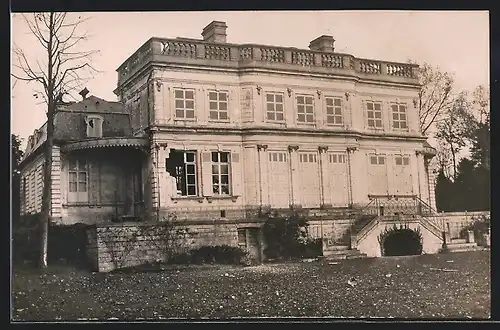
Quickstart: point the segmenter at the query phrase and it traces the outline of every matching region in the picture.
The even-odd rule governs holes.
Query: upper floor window
[[[230,195],[229,176],[230,178],[229,169],[229,152],[212,152],[211,156],[212,160],[212,187],[214,195]]]
[[[385,156],[383,155],[371,155],[370,158],[370,164],[373,165],[385,165]]]
[[[367,101],[366,103],[367,119],[367,124],[369,128],[383,129],[382,118],[382,111],[381,104],[382,103],[378,102]]]
[[[327,97],[325,98],[326,106],[326,120],[327,124],[334,125],[342,125],[343,123],[342,106],[342,99],[340,98]]]
[[[284,113],[283,94],[279,93],[268,93],[267,92],[266,97],[267,120],[274,121],[284,121]]]
[[[102,137],[103,134],[102,129],[103,120],[102,117],[98,116],[87,116],[86,120],[87,130],[87,137],[91,137],[96,138]]]
[[[315,118],[314,115],[313,96],[307,96],[303,95],[305,96],[297,96],[296,101],[297,99],[297,121],[300,123],[314,123]]]
[[[174,93],[175,103],[175,118],[182,119],[195,119],[195,113],[194,90],[180,89],[175,89]]]
[[[209,110],[210,108],[209,118],[212,120],[228,120],[228,93],[224,91],[209,91]]]
[[[402,156],[398,155],[396,156],[395,157],[395,164],[398,166],[408,166],[410,162],[410,160],[408,156]]]
[[[392,114],[392,125],[394,129],[406,130],[408,128],[407,125],[406,105],[404,104],[393,104],[392,106],[391,104]]]

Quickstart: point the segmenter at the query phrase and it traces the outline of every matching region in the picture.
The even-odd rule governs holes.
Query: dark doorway
[[[399,256],[418,255],[422,254],[422,238],[420,232],[417,230],[413,230],[409,228],[394,228],[387,232],[381,238],[380,242],[383,256]]]

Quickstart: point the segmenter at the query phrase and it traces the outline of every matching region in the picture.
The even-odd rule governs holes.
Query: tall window
[[[342,108],[342,100],[343,99],[339,98],[325,97],[326,103],[326,116],[327,124],[334,125],[342,125],[343,123]]]
[[[381,104],[382,103],[378,102],[367,101],[366,103],[367,117],[367,123],[369,128],[383,129],[382,119],[382,115]]]
[[[209,103],[210,113],[209,115],[211,120],[228,120],[228,96],[227,92],[221,91],[222,92],[210,91],[209,94]]]
[[[317,161],[317,155],[314,153],[299,153],[299,161],[302,163],[316,163]]]
[[[297,99],[297,121],[300,123],[314,123],[314,114],[313,97],[311,96],[297,96],[296,101]]]
[[[181,119],[194,119],[195,117],[194,90],[176,89],[174,93],[175,101],[175,117]]]
[[[267,93],[266,96],[267,116],[267,120],[272,121],[284,121],[284,113],[283,94],[277,93]]]
[[[88,169],[88,165],[85,160],[77,159],[69,159],[69,169],[68,173],[69,183],[69,199],[74,202],[87,200]]]
[[[103,122],[102,117],[98,116],[89,116],[86,118],[87,132],[87,137],[91,137],[96,138],[102,137],[102,126]]]
[[[212,180],[213,194],[218,195],[230,195],[229,182],[229,152],[212,152]]]
[[[167,170],[171,176],[175,177],[176,181],[176,189],[181,196],[197,196],[197,184],[196,161],[196,151],[171,150],[169,157],[167,160]]]
[[[330,163],[345,163],[346,161],[346,159],[345,154],[337,154],[333,153],[329,155],[329,159]]]
[[[398,166],[408,166],[410,161],[408,156],[395,156],[395,164]]]
[[[372,155],[371,157],[370,155],[370,164],[373,165],[385,165],[385,156],[381,155],[377,156],[376,155]]]
[[[283,152],[269,152],[269,161],[274,162],[287,162],[287,154]]]
[[[407,129],[406,105],[402,104],[393,104],[392,106],[391,104],[392,114],[392,125],[394,129],[398,129],[405,130]]]

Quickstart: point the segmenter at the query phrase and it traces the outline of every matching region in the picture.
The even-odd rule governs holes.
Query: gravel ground
[[[159,271],[98,274],[61,267],[51,267],[42,273],[36,270],[16,269],[13,276],[13,320],[119,320],[170,319],[174,318],[219,319],[223,318],[312,316],[319,317],[381,317],[442,319],[446,318],[483,319],[490,317],[490,251],[477,251],[460,253],[351,260],[333,262],[319,261],[272,264],[249,267],[216,266],[167,268]],[[354,284],[347,283],[354,279]]]

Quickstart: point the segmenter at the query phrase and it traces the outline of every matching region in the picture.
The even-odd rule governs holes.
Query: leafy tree
[[[94,71],[90,63],[91,56],[96,51],[81,51],[80,43],[87,39],[86,35],[76,33],[86,19],[82,19],[78,14],[69,15],[66,13],[50,12],[34,13],[30,15],[22,15],[31,35],[35,37],[36,42],[28,48],[34,53],[28,56],[24,50],[14,44],[13,78],[29,83],[36,82],[42,89],[40,93],[47,105],[46,115],[47,119],[47,136],[44,146],[44,160],[42,209],[40,218],[41,246],[39,265],[43,268],[47,267],[47,251],[48,227],[50,216],[51,194],[51,173],[54,125],[54,117],[58,103],[62,101],[62,96],[69,94],[82,87],[81,83],[86,80],[83,74],[86,70],[91,76]],[[36,46],[41,47],[43,58],[36,58]]]
[[[446,112],[446,117],[445,117],[437,122],[437,128],[436,137],[441,140],[446,151],[451,155],[452,171],[452,177],[455,181],[457,174],[457,169],[459,158],[459,154],[462,149],[467,146],[468,141],[467,138],[473,132],[475,124],[474,118],[471,112],[471,106],[467,98],[467,93],[461,92],[454,100],[450,107]]]
[[[436,207],[438,211],[450,211],[454,208],[453,201],[454,197],[453,192],[453,188],[452,184],[453,184],[445,174],[444,172],[444,168],[440,168],[436,180],[435,194],[436,202]]]
[[[13,222],[19,218],[20,212],[20,189],[21,181],[19,169],[19,165],[21,161],[23,156],[23,152],[21,149],[21,144],[22,140],[16,134],[11,134],[11,158],[12,180],[11,192],[12,196],[12,218]]]

